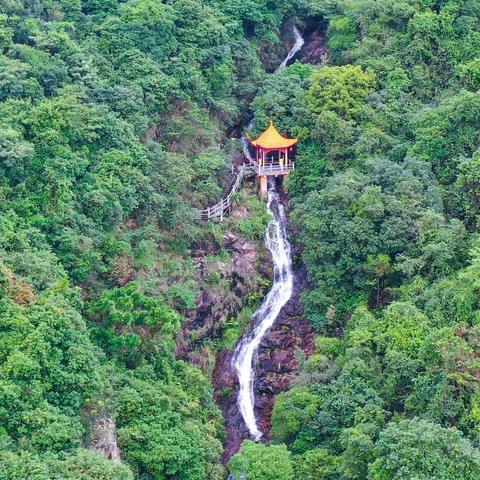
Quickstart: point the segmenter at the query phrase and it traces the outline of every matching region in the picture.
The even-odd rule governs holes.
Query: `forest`
[[[225,480],[341,480],[480,480],[480,79],[480,2],[473,0],[1,0],[0,5],[0,480]],[[270,283],[267,277],[252,271],[242,288],[232,283],[232,254],[224,244],[233,235],[257,247],[262,264],[262,240],[268,216],[264,205],[248,187],[235,199],[246,215],[218,223],[198,221],[198,209],[216,202],[224,188],[240,145],[232,139],[252,118],[251,132],[260,133],[272,119],[280,131],[299,139],[295,168],[284,184],[290,203],[291,241],[300,250],[295,261],[306,269],[307,284],[301,296],[304,317],[315,333],[315,352],[307,356],[297,351],[299,368],[289,388],[275,397],[267,442],[244,441],[233,458],[221,461],[227,433],[212,378],[216,356],[235,345]],[[328,56],[316,65],[299,59],[283,70],[274,70],[288,51],[292,24],[304,31],[322,31]],[[228,305],[215,319],[195,330],[204,293],[213,292]],[[115,439],[99,446],[104,426]]]

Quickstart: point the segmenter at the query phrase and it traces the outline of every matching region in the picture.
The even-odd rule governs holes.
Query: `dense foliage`
[[[268,60],[275,64],[285,48],[279,37],[284,20],[295,6],[292,2],[249,2],[206,0],[96,0],[8,0],[0,3],[0,479],[174,479],[195,480],[223,478],[224,470],[219,461],[224,430],[208,379],[196,368],[175,358],[175,338],[186,315],[195,310],[199,275],[189,253],[193,241],[205,234],[195,217],[197,208],[217,199],[229,169],[230,149],[224,132],[241,121],[269,65],[261,54],[266,49],[272,52]],[[91,450],[93,425],[100,418],[114,419],[123,464],[109,460]],[[256,230],[245,221],[246,234]]]
[[[271,444],[245,443],[227,466],[235,480],[318,480],[476,480],[480,478],[480,356],[479,303],[480,248],[477,235],[480,219],[480,7],[477,0],[5,0],[0,3],[0,480],[109,480],[152,479],[214,480],[226,477],[220,461],[224,431],[206,373],[175,356],[175,342],[185,318],[195,312],[201,276],[210,289],[230,289],[218,271],[226,252],[210,257],[201,273],[191,256],[193,242],[219,232],[194,220],[197,208],[218,198],[228,174],[231,151],[226,132],[247,120],[252,105],[256,133],[274,119],[280,130],[298,136],[297,167],[287,181],[297,242],[301,243],[309,284],[303,296],[306,315],[317,331],[317,352],[304,362],[292,388],[277,397],[272,416]],[[327,28],[328,62],[320,67],[298,63],[270,75],[285,50],[279,34],[292,20],[310,30]],[[99,417],[113,420],[123,463],[112,461],[95,451],[94,426]],[[237,220],[237,229],[248,239],[260,238],[266,221],[263,209],[251,199],[250,206],[258,215]],[[232,346],[258,297],[253,299],[238,320],[228,319],[222,345]]]
[[[327,41],[330,51],[329,64],[318,67],[296,64],[269,77],[254,100],[257,130],[272,116],[284,129],[302,138],[297,151],[297,167],[287,180],[298,240],[302,245],[310,287],[304,294],[305,313],[318,331],[317,353],[303,363],[301,374],[290,390],[277,396],[272,416],[272,444],[287,445],[293,479],[365,480],[422,479],[448,480],[480,478],[479,353],[479,317],[478,176],[480,109],[479,71],[480,47],[480,4],[472,0],[328,1],[310,1],[311,13],[328,19]],[[232,473],[242,461],[249,474],[259,453],[248,446],[231,462]]]

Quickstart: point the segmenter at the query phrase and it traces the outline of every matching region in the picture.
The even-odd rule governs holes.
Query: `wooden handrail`
[[[217,203],[198,212],[198,218],[202,220],[207,220],[219,218],[221,222],[224,215],[230,208],[232,203],[232,199],[239,189],[244,175],[246,171],[251,169],[251,166],[248,164],[244,164],[239,167],[236,177],[235,181],[229,193]]]
[[[198,218],[202,220],[220,219],[221,222],[226,212],[230,210],[233,198],[239,189],[244,176],[245,172],[249,170],[253,171],[258,175],[285,175],[294,170],[294,162],[290,163],[288,166],[272,165],[261,166],[252,159],[249,163],[243,163],[238,169],[234,183],[228,194],[217,203],[214,205],[198,211]]]

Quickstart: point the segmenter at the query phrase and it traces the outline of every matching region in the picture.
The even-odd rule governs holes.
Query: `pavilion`
[[[280,134],[275,127],[271,120],[269,127],[255,140],[250,140],[251,145],[255,148],[255,170],[259,179],[261,195],[265,196],[267,192],[267,177],[272,175],[276,176],[287,176],[295,167],[293,159],[294,147],[298,141],[297,139],[289,138]]]

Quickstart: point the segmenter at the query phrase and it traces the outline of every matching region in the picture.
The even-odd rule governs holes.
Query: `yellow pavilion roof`
[[[252,145],[267,149],[283,148],[287,148],[296,144],[298,140],[286,138],[279,133],[271,121],[269,126],[257,139],[252,141]]]

